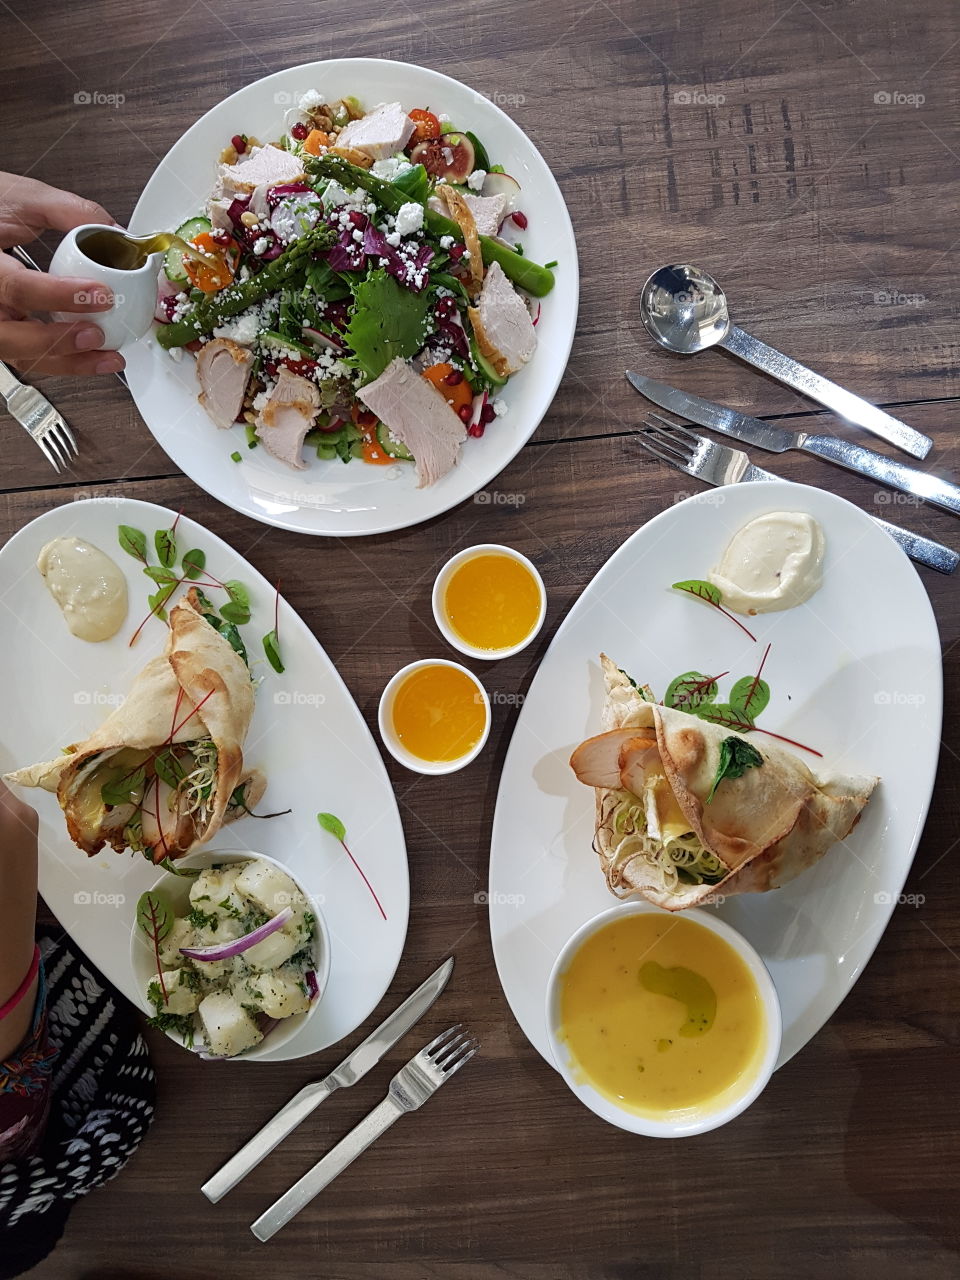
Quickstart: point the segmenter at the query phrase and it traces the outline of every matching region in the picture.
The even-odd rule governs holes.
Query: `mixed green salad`
[[[248,448],[263,448],[298,470],[307,450],[320,459],[361,459],[372,464],[415,461],[420,483],[432,483],[453,466],[464,438],[477,437],[506,409],[500,390],[533,356],[540,299],[552,289],[554,262],[543,267],[525,256],[521,237],[528,224],[518,182],[492,161],[480,139],[432,111],[385,103],[366,112],[354,98],[328,102],[312,91],[289,114],[284,134],[273,143],[235,134],[223,154],[207,208],[177,230],[200,256],[169,250],[159,280],[157,341],[176,356],[184,347],[196,354],[201,403],[218,426],[244,425]]]

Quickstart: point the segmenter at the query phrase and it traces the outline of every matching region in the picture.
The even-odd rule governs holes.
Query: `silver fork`
[[[260,1240],[266,1242],[351,1163],[403,1114],[418,1109],[457,1071],[477,1052],[479,1045],[457,1024],[434,1039],[396,1074],[383,1101],[340,1142],[252,1224],[251,1231]]]
[[[79,454],[74,435],[56,408],[35,388],[22,383],[7,366],[0,362],[0,392],[10,413],[32,438],[58,473]]]
[[[717,443],[655,412],[642,419],[645,428],[636,433],[637,442],[651,455],[708,484],[718,486],[746,481],[772,480],[784,482],[781,477],[753,465],[745,451]],[[944,574],[951,574],[960,563],[960,555],[941,543],[875,517],[871,517],[914,561]]]

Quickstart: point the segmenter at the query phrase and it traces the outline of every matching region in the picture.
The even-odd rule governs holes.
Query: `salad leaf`
[[[345,840],[346,832],[345,826],[341,820],[331,813],[322,812],[317,815],[318,822],[323,829],[333,835],[341,842]]]
[[[230,623],[242,625],[250,621],[250,602],[249,593],[242,583],[231,579],[223,584],[230,598],[229,602],[220,608],[220,616]]]
[[[266,656],[272,668],[278,673],[283,673],[285,668],[280,655],[278,635],[275,629],[265,635],[262,642]]]
[[[175,565],[177,556],[176,538],[173,529],[157,529],[154,535],[155,546],[161,565],[167,568],[171,568]]]
[[[694,671],[689,671],[675,678],[667,688],[664,698],[664,705],[692,713],[703,705],[714,701],[718,692],[717,678]]]
[[[770,688],[767,682],[760,678],[747,676],[737,680],[730,691],[729,700],[731,706],[753,721],[766,708],[770,699]]]
[[[206,556],[204,551],[195,549],[185,553],[182,559],[182,568],[184,576],[189,579],[194,580],[198,578],[204,570],[206,562]]]
[[[101,799],[104,805],[118,806],[131,803],[131,797],[144,786],[146,779],[145,769],[141,766],[133,772],[128,772],[120,777],[111,779],[103,784],[101,788]]]
[[[417,164],[400,175],[393,180],[393,185],[401,189],[412,202],[425,203],[430,193],[430,180],[425,167],[421,164]]]
[[[739,778],[750,768],[761,766],[764,762],[761,753],[751,744],[740,738],[731,736],[724,739],[721,745],[717,772],[705,803],[710,803],[721,781],[725,778]]]
[[[160,566],[156,566],[146,565],[142,571],[154,582],[161,585],[172,584],[176,584],[177,580],[176,576],[170,569]]]
[[[397,357],[406,359],[414,355],[424,343],[425,325],[431,305],[429,290],[415,292],[405,288],[383,269],[371,273],[354,287],[354,300],[345,338],[355,354],[354,361],[372,382]]]
[[[149,890],[142,894],[137,903],[136,914],[137,924],[156,946],[169,934],[174,922],[174,911],[166,895],[161,890]]]
[[[118,529],[118,538],[119,544],[123,550],[133,557],[146,563],[146,537],[143,532],[131,526],[121,524]]]

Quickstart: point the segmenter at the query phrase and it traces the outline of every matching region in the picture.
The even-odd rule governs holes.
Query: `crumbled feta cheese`
[[[261,411],[265,406],[269,399],[269,389],[265,388],[256,395],[252,403],[253,410],[257,412]]]
[[[183,348],[180,347],[167,348],[167,353],[174,361],[178,363],[181,361],[183,354]]]
[[[398,231],[394,231],[386,235],[386,241],[390,246],[395,247],[399,246],[402,237]]]
[[[438,121],[441,123],[450,123],[451,117],[446,113],[441,112],[437,116]]]
[[[263,324],[262,312],[260,307],[253,307],[221,325],[214,328],[213,333],[215,338],[228,338],[242,345],[253,345]]]
[[[504,400],[498,397],[492,401],[492,407],[494,412],[497,417],[503,416],[507,411],[508,406]]]
[[[424,209],[422,205],[416,202],[406,202],[400,208],[396,216],[396,230],[402,235],[408,235],[420,230],[423,225]]]
[[[352,233],[352,238],[355,242],[360,243],[364,240],[364,234],[360,229],[355,229]]]
[[[270,246],[271,242],[269,238],[264,236],[257,239],[253,244],[252,251],[255,256],[260,256],[265,253]]]
[[[480,191],[487,175],[486,171],[480,169],[476,169],[471,173],[467,179],[467,186],[474,191]]]
[[[412,169],[411,163],[403,155],[399,155],[375,161],[371,168],[371,172],[374,176],[391,182]]]
[[[440,247],[445,250],[449,250],[452,246],[454,242],[454,237],[451,235],[442,235],[439,240]]]
[[[310,89],[299,98],[298,107],[301,112],[308,112],[317,108],[323,104],[324,100],[321,94],[316,89]]]

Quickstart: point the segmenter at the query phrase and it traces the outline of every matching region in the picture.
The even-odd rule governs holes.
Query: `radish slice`
[[[486,175],[482,185],[480,195],[487,196],[503,195],[506,199],[505,213],[511,212],[515,201],[521,190],[520,185],[513,177],[505,173],[491,172]]]
[[[240,954],[283,927],[293,916],[292,908],[286,907],[275,916],[249,933],[231,941],[204,947],[190,947],[180,948],[180,953],[193,960],[212,962],[228,959]]]
[[[329,349],[339,353],[345,351],[345,346],[330,335],[315,328],[304,326],[302,331],[304,339],[312,345],[321,349]]]

